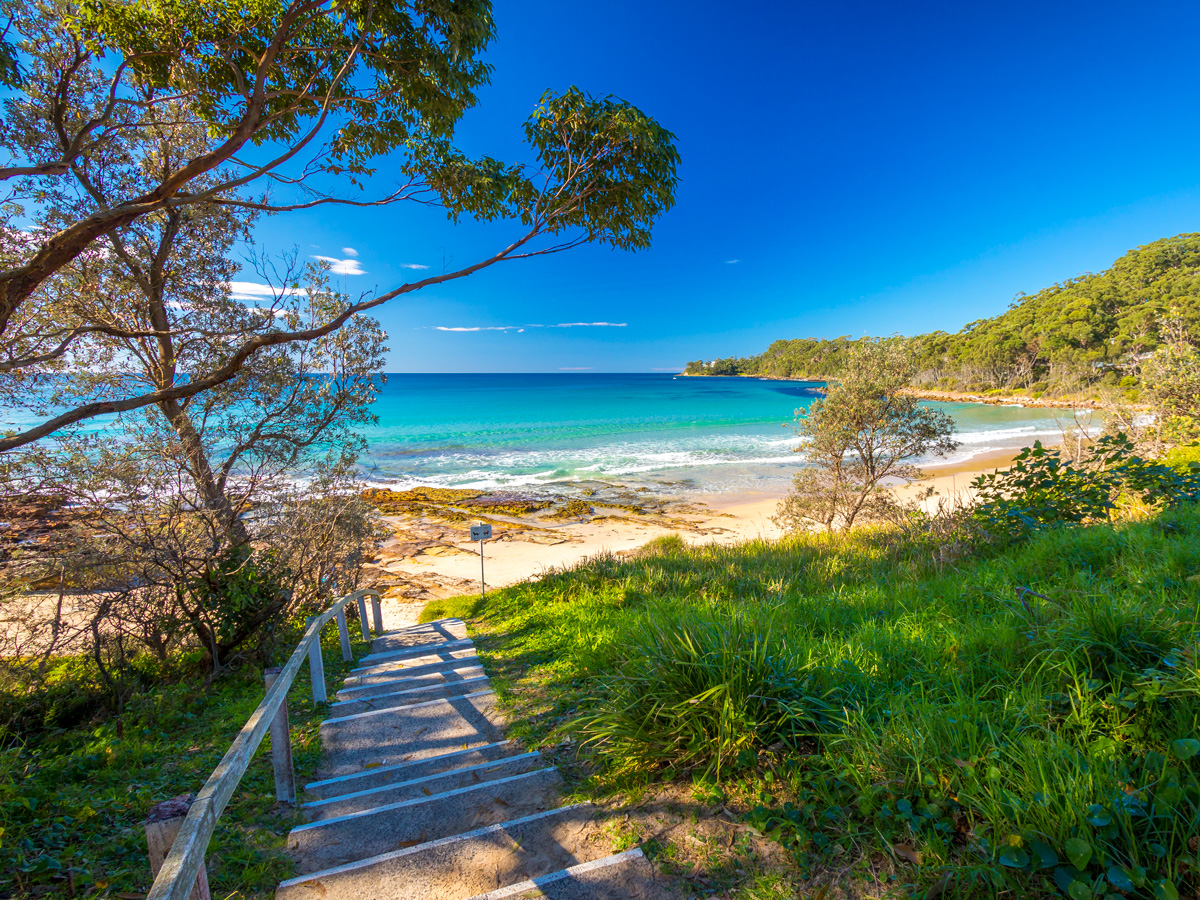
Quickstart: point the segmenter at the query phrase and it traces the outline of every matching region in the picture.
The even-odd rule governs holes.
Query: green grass
[[[419,617],[419,622],[424,623],[446,618],[455,618],[466,619],[474,616],[482,604],[482,598],[477,596],[461,596],[452,598],[432,600],[423,609]]]
[[[92,897],[144,894],[151,885],[142,823],[151,806],[165,799],[199,790],[263,695],[262,671],[246,666],[206,684],[202,678],[158,686],[135,695],[118,715],[93,715],[88,722],[67,728],[44,728],[22,736],[9,731],[0,753],[0,896]],[[283,851],[287,831],[299,821],[294,811],[276,803],[267,737],[221,818],[208,853],[209,880],[214,897],[270,897],[278,881],[293,873],[290,860]],[[314,772],[320,757],[318,726],[328,707],[313,705],[307,665],[288,696],[297,782],[302,783]],[[323,648],[328,688],[350,664],[343,663],[335,629],[325,629]],[[60,693],[88,691],[78,666],[64,661]],[[355,654],[365,653],[366,644],[355,644]]]
[[[890,855],[911,891],[1091,897],[1111,893],[1167,899],[1197,889],[1200,778],[1200,511],[1190,507],[1143,522],[1053,530],[1005,551],[937,567],[924,547],[880,532],[688,549],[677,539],[659,540],[634,559],[607,557],[478,599],[443,605],[477,617],[471,623],[520,736],[540,744],[573,736],[592,748],[599,773],[589,789],[598,794],[638,782],[692,778],[750,798],[745,821],[791,849],[803,871],[870,854]]]

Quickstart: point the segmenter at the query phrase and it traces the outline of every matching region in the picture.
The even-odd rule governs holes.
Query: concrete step
[[[359,697],[334,702],[330,707],[331,717],[340,717],[372,710],[404,705],[423,700],[476,692],[489,686],[488,678],[479,667],[446,673],[436,673],[405,680],[397,689],[374,692]]]
[[[525,750],[517,743],[509,739],[468,749],[462,749],[396,765],[371,767],[357,773],[315,781],[304,786],[305,796],[312,800],[320,800],[366,790],[401,781],[408,781],[521,754]]]
[[[434,643],[462,639],[467,636],[465,624],[460,619],[444,619],[433,622],[392,630],[381,635],[373,640],[371,652],[387,652],[425,643]]]
[[[436,658],[419,658],[410,662],[386,665],[377,671],[364,672],[358,675],[348,675],[344,681],[342,689],[338,691],[339,698],[345,698],[367,692],[381,684],[392,682],[404,678],[471,667],[478,667],[482,664],[473,649],[450,655],[446,659]]]
[[[319,727],[325,756],[319,775],[324,778],[348,775],[379,766],[386,766],[492,743],[503,739],[503,720],[496,708],[495,694],[491,690],[359,714],[327,721]]]
[[[546,766],[541,754],[534,751],[411,779],[398,781],[321,800],[314,800],[304,803],[303,810],[310,821],[321,821],[407,800],[416,799],[525,773]]]
[[[349,677],[357,677],[447,660],[476,655],[476,651],[472,641],[466,640],[415,648],[410,651],[399,651],[395,654],[384,654],[375,662],[362,661],[365,665],[360,665],[350,670]]]
[[[301,872],[311,872],[351,862],[428,841],[463,833],[470,830],[543,811],[555,805],[562,779],[556,768],[544,768],[506,778],[452,790],[430,796],[388,804],[359,812],[297,827],[289,833],[287,845]]]
[[[653,866],[637,848],[621,853],[587,862],[475,896],[469,900],[524,900],[528,898],[544,898],[548,900],[667,900],[675,895],[668,891]]]
[[[343,687],[335,693],[340,700],[350,700],[424,685],[440,681],[455,680],[484,674],[482,666],[478,657],[468,657],[463,659],[437,663],[396,673],[394,677],[382,680],[373,679],[361,684],[357,678],[344,680]]]
[[[370,667],[384,663],[404,660],[422,655],[438,655],[450,651],[473,647],[473,642],[467,638],[431,643],[425,643],[397,649],[370,653],[360,659],[358,668]]]
[[[599,833],[594,809],[586,803],[541,812],[339,866],[317,871],[283,882],[275,893],[276,900],[458,900],[500,887],[551,873],[607,855],[610,842]]]

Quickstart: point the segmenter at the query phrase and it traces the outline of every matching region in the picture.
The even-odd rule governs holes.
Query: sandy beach
[[[483,566],[488,590],[504,587],[604,553],[624,554],[660,536],[677,534],[690,544],[725,543],[781,536],[772,518],[785,489],[774,492],[699,494],[686,500],[666,500],[636,512],[616,501],[593,500],[591,514],[575,520],[552,521],[543,516],[484,516],[494,523],[496,539],[485,544]],[[371,568],[371,578],[384,594],[384,612],[390,626],[410,621],[428,599],[480,592],[479,544],[469,542],[469,521],[447,521],[440,515],[385,515],[393,536],[383,543],[378,560]],[[1008,465],[1016,454],[1015,450],[1000,450],[948,465],[926,467],[928,479],[897,489],[903,499],[932,487],[935,493],[923,503],[932,510],[940,500],[969,499],[971,481],[979,475]],[[626,495],[646,488],[625,487]]]

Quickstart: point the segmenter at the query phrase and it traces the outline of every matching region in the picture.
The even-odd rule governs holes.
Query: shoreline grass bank
[[[600,798],[670,782],[717,798],[745,826],[785,847],[792,864],[781,876],[799,891],[829,884],[827,896],[855,896],[860,888],[886,894],[1072,896],[1182,897],[1197,889],[1200,779],[1200,510],[1189,507],[1145,521],[1051,530],[1023,545],[936,565],[932,547],[874,532],[695,547],[667,538],[624,560],[608,556],[491,595],[430,604],[423,617],[466,616],[513,721],[513,734],[539,745],[570,739],[584,795]],[[728,889],[750,891],[756,869],[748,858]]]

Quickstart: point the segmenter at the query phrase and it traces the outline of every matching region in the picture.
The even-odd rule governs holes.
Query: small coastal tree
[[[1200,440],[1200,351],[1184,323],[1177,318],[1168,321],[1162,328],[1166,339],[1143,367],[1143,381],[1157,419],[1159,429],[1168,445],[1188,444]]]
[[[839,379],[829,385],[824,398],[814,401],[806,412],[798,411],[797,433],[807,440],[796,451],[805,454],[806,464],[794,477],[792,492],[780,502],[774,522],[787,531],[800,531],[817,524],[829,531],[850,529],[857,521],[884,519],[898,507],[895,495],[883,482],[894,479],[912,483],[922,475],[912,461],[929,454],[944,455],[959,446],[952,438],[954,423],[948,414],[921,404],[917,398],[903,392],[914,373],[914,363],[905,343],[892,339],[862,340],[846,351]]]

